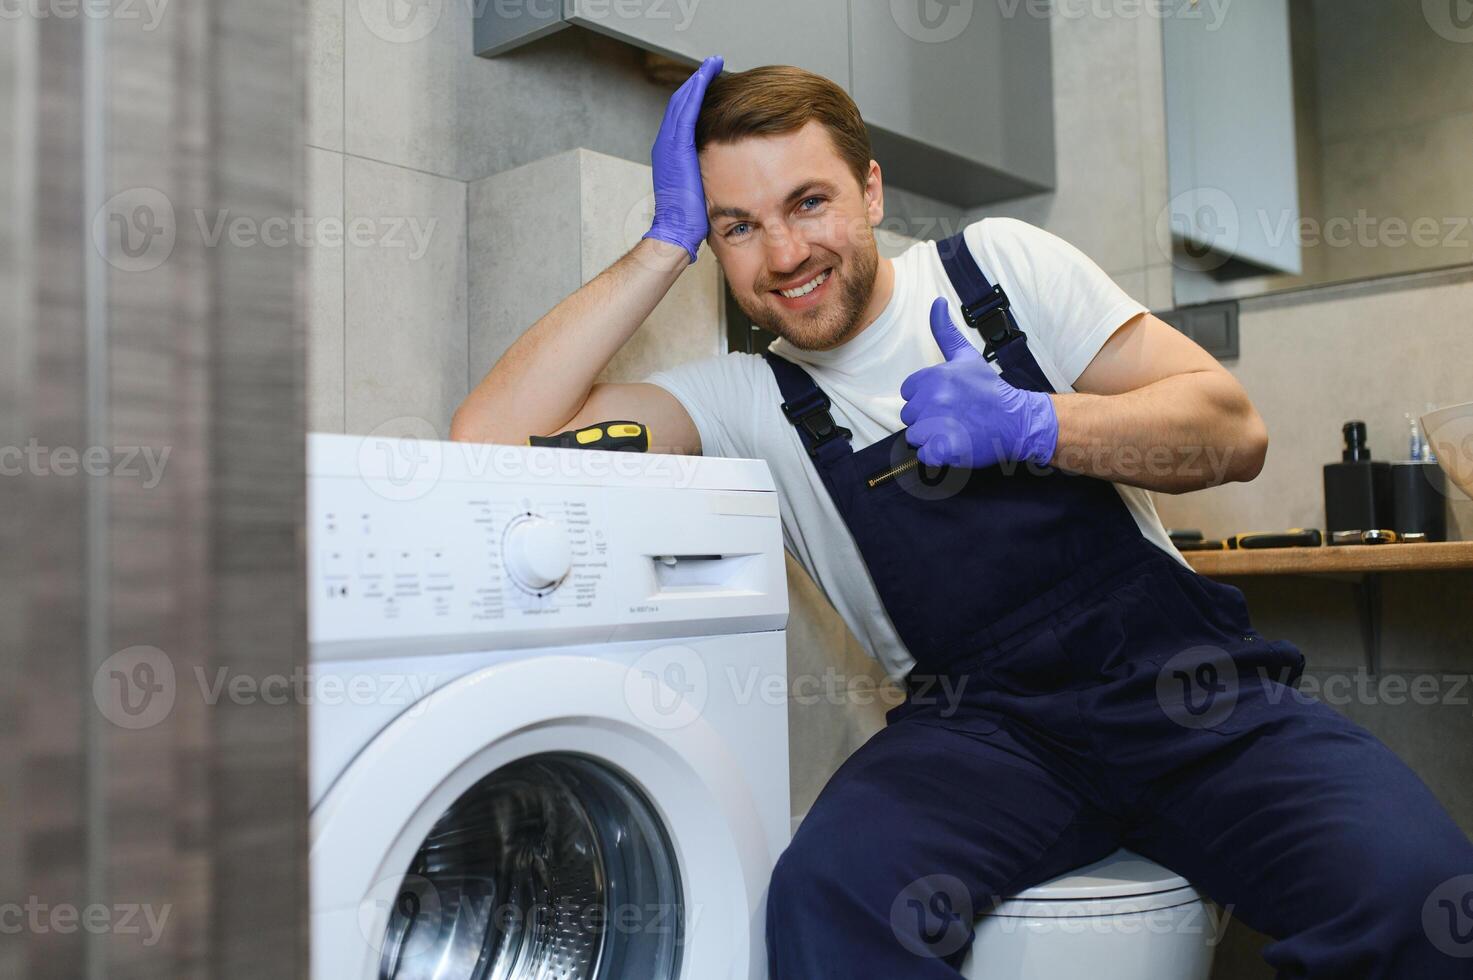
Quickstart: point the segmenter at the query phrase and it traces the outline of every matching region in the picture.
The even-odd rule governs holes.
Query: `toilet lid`
[[[1121,849],[1101,860],[1022,891],[994,909],[991,914],[1041,916],[1101,915],[1166,908],[1200,900],[1201,896],[1185,878],[1128,850]]]

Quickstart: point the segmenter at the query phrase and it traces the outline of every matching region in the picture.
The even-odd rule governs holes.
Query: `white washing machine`
[[[521,980],[703,980],[765,977],[764,908],[769,874],[789,835],[785,627],[788,610],[777,496],[766,465],[759,461],[315,435],[308,440],[312,964],[317,980]]]

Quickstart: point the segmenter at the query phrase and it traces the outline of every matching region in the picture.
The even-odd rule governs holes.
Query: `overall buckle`
[[[787,420],[811,436],[812,444],[807,446],[809,457],[817,457],[819,449],[827,443],[839,438],[849,439],[851,432],[848,428],[836,424],[829,410],[831,402],[821,390],[817,390],[794,403],[783,401],[781,408]]]
[[[978,330],[985,342],[984,357],[989,363],[998,357],[998,349],[1024,335],[1015,325],[1009,313],[1010,302],[1001,286],[993,286],[989,293],[975,303],[961,306],[963,317],[968,326]]]

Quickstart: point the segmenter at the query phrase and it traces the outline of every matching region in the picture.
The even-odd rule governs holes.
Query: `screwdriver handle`
[[[649,427],[637,422],[628,420],[612,420],[548,436],[528,436],[528,444],[534,446],[548,446],[558,448],[574,448],[616,451],[645,452],[650,446]]]

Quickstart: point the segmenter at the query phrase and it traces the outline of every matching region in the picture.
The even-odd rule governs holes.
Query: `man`
[[[455,415],[454,438],[509,442],[615,417],[646,421],[667,451],[766,458],[779,485],[786,543],[909,697],[830,780],[776,866],[768,897],[767,940],[773,978],[955,977],[971,937],[971,911],[1125,846],[1176,870],[1274,941],[1264,954],[1283,977],[1464,977],[1468,964],[1441,953],[1424,929],[1424,906],[1450,878],[1473,871],[1473,847],[1419,779],[1369,733],[1292,691],[1304,664],[1297,649],[1253,630],[1240,591],[1195,575],[1170,545],[1145,491],[1177,493],[1257,476],[1267,448],[1266,429],[1242,388],[1212,357],[1128,297],[1075,248],[1023,222],[989,218],[942,243],[918,243],[893,260],[879,256],[872,231],[883,217],[883,185],[854,102],[833,82],[794,68],[770,67],[717,79],[722,62],[709,59],[672,98],[653,151],[655,214],[651,232],[625,257],[557,306],[514,344]],[[657,373],[638,385],[592,383],[706,241],[745,313],[778,336],[767,356],[732,353]]]

